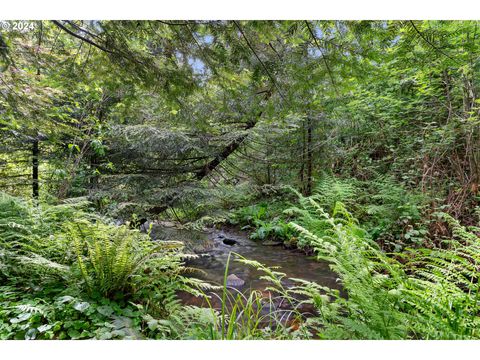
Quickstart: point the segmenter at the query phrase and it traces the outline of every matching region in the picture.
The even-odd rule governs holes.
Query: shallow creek
[[[224,274],[227,261],[230,252],[235,252],[250,260],[255,260],[269,267],[279,267],[275,270],[284,273],[287,278],[299,278],[337,289],[340,288],[336,275],[330,270],[328,264],[324,262],[320,262],[308,257],[302,251],[285,249],[281,246],[267,246],[255,241],[251,240],[246,232],[230,228],[216,229],[211,228],[204,231],[197,231],[178,228],[173,224],[155,224],[152,228],[151,237],[156,240],[172,240],[184,242],[188,252],[198,254],[200,258],[189,261],[188,266],[203,271],[194,273],[196,277],[217,285],[223,284]],[[240,285],[234,286],[241,291],[258,290],[263,291],[269,285],[267,281],[258,278],[263,274],[249,266],[240,263],[231,259],[228,274],[240,279]],[[182,298],[186,303],[199,305],[200,300],[188,295]],[[290,286],[289,282],[286,278],[283,286]]]

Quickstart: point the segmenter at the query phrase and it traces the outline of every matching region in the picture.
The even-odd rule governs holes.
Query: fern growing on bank
[[[300,206],[289,211],[298,215],[298,220],[290,225],[299,233],[299,245],[313,248],[318,259],[329,261],[332,268],[338,275],[345,293],[344,297],[331,298],[318,309],[319,316],[315,318],[320,336],[324,338],[339,339],[474,339],[480,337],[478,272],[480,261],[480,240],[478,236],[464,228],[455,220],[447,215],[443,215],[453,229],[454,238],[446,244],[447,249],[427,249],[413,250],[404,254],[404,264],[380,250],[340,202],[335,205],[331,215],[325,212],[315,199],[300,197]]]
[[[480,339],[480,319],[479,315],[480,303],[480,239],[478,235],[478,228],[473,229],[476,233],[467,229],[451,216],[447,214],[440,214],[449,225],[453,234],[452,239],[447,241],[443,244],[444,248],[415,250],[408,256],[412,259],[407,263],[407,268],[414,274],[410,278],[410,285],[403,290],[408,306],[414,309],[412,321],[412,332],[422,338],[461,339]]]
[[[315,186],[313,191],[316,202],[328,211],[331,211],[338,201],[347,205],[354,204],[357,199],[359,191],[358,185],[356,183],[355,179],[343,179],[337,178],[333,175],[323,174],[321,178]]]
[[[44,298],[53,293],[65,292],[100,301],[136,302],[148,315],[164,318],[180,312],[177,291],[182,290],[198,294],[203,290],[212,288],[208,284],[196,279],[185,277],[184,259],[189,256],[182,253],[183,245],[176,242],[165,241],[153,242],[147,235],[123,226],[119,227],[110,224],[99,216],[85,212],[87,203],[83,201],[76,201],[59,205],[35,204],[0,193],[0,276],[2,283],[13,288],[34,293],[41,291]],[[24,333],[3,334],[2,322],[10,320],[1,317],[8,316],[9,312],[0,315],[0,337],[31,336]],[[39,332],[36,327],[32,332]]]
[[[480,339],[480,287],[479,283],[480,251],[479,226],[467,228],[446,214],[440,214],[452,230],[452,238],[443,242],[440,249],[416,248],[392,256],[383,252],[342,203],[337,202],[326,212],[316,196],[299,198],[299,206],[287,210],[286,214],[296,219],[289,225],[298,235],[298,246],[313,249],[317,258],[330,263],[342,286],[339,291],[299,279],[290,279],[294,286],[285,286],[283,274],[252,261],[240,258],[242,262],[262,272],[262,279],[270,281],[267,293],[253,292],[248,295],[224,288],[222,311],[182,306],[175,293],[179,290],[187,290],[199,295],[212,288],[206,283],[182,276],[184,255],[180,244],[173,242],[151,242],[146,235],[129,229],[110,225],[98,216],[90,215],[82,209],[87,205],[80,202],[55,206],[42,204],[34,205],[20,199],[3,195],[0,199],[0,274],[4,291],[1,301],[4,308],[0,313],[0,338],[31,338],[132,337],[136,328],[140,336],[163,338],[252,339],[261,338],[310,338],[314,336],[329,339]],[[60,314],[73,315],[87,321],[85,332],[68,328],[70,323],[61,324]],[[138,310],[115,308],[113,312],[99,304],[106,301],[113,307],[130,301]],[[70,306],[56,304],[72,294],[80,299]],[[314,311],[305,318],[301,308],[302,303],[314,306]],[[98,306],[102,315],[100,324],[92,311]],[[120,328],[111,331],[104,325],[110,321]],[[41,304],[36,299],[39,295],[46,301]],[[129,317],[133,310],[135,327]]]

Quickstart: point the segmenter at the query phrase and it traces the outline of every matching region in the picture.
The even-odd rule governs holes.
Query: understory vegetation
[[[268,223],[261,222],[266,213],[266,206],[254,206],[235,213],[244,215],[246,222],[265,228],[278,228],[271,236],[284,239],[299,248],[313,253],[317,260],[328,262],[342,284],[342,292],[299,279],[290,279],[295,285],[286,287],[282,281],[287,275],[235,254],[236,259],[262,272],[269,283],[267,295],[255,290],[247,294],[223,284],[222,292],[207,294],[214,286],[186,276],[188,269],[182,264],[189,256],[182,253],[182,244],[173,242],[152,242],[147,235],[123,226],[112,225],[106,218],[85,211],[90,204],[79,198],[57,206],[29,203],[2,193],[0,204],[2,213],[0,232],[2,236],[0,266],[2,281],[1,291],[0,334],[3,339],[78,339],[85,338],[112,339],[172,338],[223,339],[260,339],[265,338],[294,339],[315,337],[329,339],[473,339],[480,336],[478,271],[480,264],[479,226],[466,228],[445,212],[436,215],[450,227],[452,237],[443,239],[439,248],[427,249],[414,242],[401,252],[389,253],[383,250],[339,199],[338,186],[332,193],[305,197],[298,193],[297,204],[281,212],[284,220],[275,219]],[[182,306],[176,295],[178,291],[187,291],[206,299],[208,307]],[[223,307],[217,310],[209,301],[213,295],[221,299]],[[314,309],[307,318],[300,309],[305,303]],[[251,235],[257,240],[259,229]]]
[[[99,216],[87,211],[88,203],[79,199],[55,206],[31,203],[0,193],[0,236],[0,273],[1,285],[0,335],[3,339],[16,338],[116,338],[143,338],[149,331],[148,322],[167,318],[180,309],[175,292],[182,290],[198,293],[210,285],[183,276],[186,270],[182,264],[184,260],[181,243],[169,242],[154,243],[145,235],[124,226],[115,226]]]
[[[317,182],[311,196],[327,213],[331,213],[338,202],[343,203],[368,231],[371,238],[381,245],[382,249],[386,250],[399,251],[406,247],[425,245],[428,241],[428,232],[432,219],[438,220],[435,216],[429,213],[426,207],[428,199],[424,194],[407,191],[401,184],[395,183],[394,179],[386,177],[380,177],[372,181],[362,181],[352,178],[342,179],[324,173]],[[295,246],[296,236],[288,224],[292,218],[292,212],[287,209],[297,203],[300,193],[291,187],[287,187],[281,190],[282,195],[273,197],[269,202],[264,200],[252,205],[239,208],[225,215],[223,220],[234,225],[238,225],[247,230],[252,230],[251,238],[261,240],[276,240],[284,242],[288,246]]]
[[[480,97],[479,21],[62,21],[32,21],[28,31],[0,29],[0,339],[480,339]],[[330,277],[315,282],[291,275],[286,253],[316,265],[295,270],[309,279],[323,264]],[[259,253],[275,254],[275,265],[241,253],[245,244]],[[158,228],[182,231],[189,239],[163,238],[156,237]],[[222,282],[205,280],[206,271],[220,262]],[[198,232],[210,236],[211,243],[195,243]],[[246,243],[228,238],[228,231],[241,233]],[[224,260],[218,253],[227,248],[229,252]]]

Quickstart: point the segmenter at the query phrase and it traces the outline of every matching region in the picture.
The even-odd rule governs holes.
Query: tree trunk
[[[443,75],[443,79],[444,91],[447,102],[448,111],[447,122],[448,123],[452,116],[453,112],[452,97],[451,93],[452,89],[452,83],[450,75],[447,70],[444,70]]]
[[[99,164],[99,160],[97,154],[93,153],[90,156],[90,172],[91,172],[89,180],[89,186],[91,190],[95,189],[97,187],[99,178],[97,171],[97,169]]]
[[[307,196],[311,195],[312,191],[312,184],[313,178],[312,180],[313,164],[313,159],[312,136],[312,122],[310,118],[308,118],[307,123],[307,147],[306,145],[307,151],[307,178],[306,189],[305,193]]]
[[[38,169],[39,165],[39,141],[40,140],[36,139],[33,141],[32,150],[32,190],[33,198],[38,199],[39,195],[39,173]]]
[[[266,144],[267,142],[266,149],[266,165],[267,163],[266,170],[267,172],[266,177],[266,183],[270,185],[271,184],[272,184],[271,164],[270,160],[271,156],[271,152],[272,150],[269,142],[267,139]]]
[[[39,195],[39,153],[39,133],[33,141],[32,148],[32,194],[34,199],[38,199]],[[43,29],[43,22],[40,22],[37,50],[36,51],[37,56],[41,46]],[[41,73],[40,69],[40,65],[38,65],[37,70],[38,77]],[[37,63],[40,64],[40,62]]]
[[[306,148],[306,135],[305,122],[303,122],[302,129],[301,128],[302,134],[302,149],[301,147],[302,154],[302,158],[301,165],[299,173],[300,179],[300,181],[301,191],[304,195],[306,190],[305,179],[305,167],[307,155]]]

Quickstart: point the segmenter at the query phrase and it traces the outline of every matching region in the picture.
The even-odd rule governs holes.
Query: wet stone
[[[236,287],[243,286],[245,283],[245,281],[241,279],[237,276],[234,274],[232,274],[228,276],[226,280],[227,286],[231,286]]]
[[[226,245],[232,246],[238,243],[237,242],[237,241],[233,239],[229,238],[225,238],[224,237],[223,242]]]

